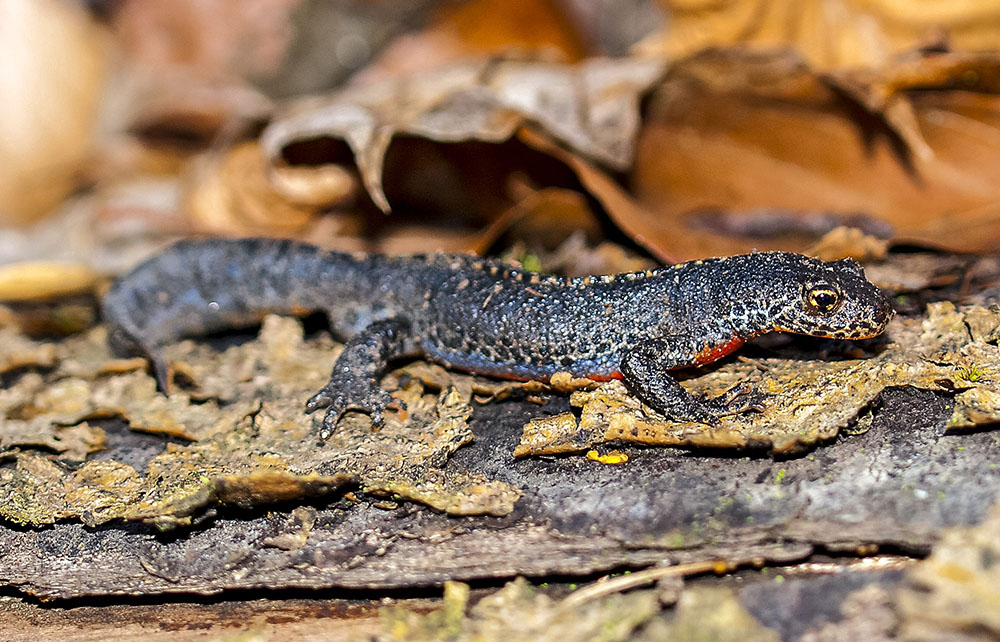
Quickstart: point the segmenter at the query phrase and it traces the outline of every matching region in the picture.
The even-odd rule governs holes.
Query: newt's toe
[[[718,397],[701,401],[705,407],[709,409],[718,422],[718,418],[750,411],[763,412],[767,395],[756,391],[747,384],[738,384]]]
[[[368,414],[371,419],[373,428],[380,428],[384,423],[386,409],[406,411],[405,403],[393,397],[387,392],[376,386],[349,386],[327,386],[307,401],[306,406],[307,414],[321,407],[327,408],[319,432],[319,437],[325,441],[331,436],[343,415],[350,411],[356,411]]]
[[[311,413],[318,409],[330,406],[333,401],[333,399],[328,388],[324,387],[324,388],[311,397],[306,403],[306,414]]]

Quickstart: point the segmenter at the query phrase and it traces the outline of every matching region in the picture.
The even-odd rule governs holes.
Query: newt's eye
[[[830,313],[837,307],[840,301],[840,294],[831,287],[825,286],[816,286],[809,290],[807,297],[807,301],[812,308],[821,313]]]

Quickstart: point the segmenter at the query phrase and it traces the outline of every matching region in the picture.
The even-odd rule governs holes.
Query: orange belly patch
[[[613,371],[615,372],[610,372],[582,375],[585,377],[594,381],[604,382],[623,379],[623,374],[619,371]]]
[[[700,365],[711,363],[728,355],[735,351],[744,345],[745,341],[742,337],[737,336],[726,343],[721,345],[708,347],[695,355],[695,361]]]

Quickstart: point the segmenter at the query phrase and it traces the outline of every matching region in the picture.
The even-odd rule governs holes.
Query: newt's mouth
[[[887,326],[887,322],[880,327],[870,327],[847,330],[824,331],[820,330],[810,332],[775,326],[775,331],[814,337],[835,339],[860,340],[875,338],[883,334]]]
[[[825,325],[820,322],[814,322],[809,329],[795,329],[779,325],[773,327],[774,331],[824,338],[855,340],[861,340],[874,338],[883,334],[896,313],[886,299],[883,307],[874,314],[868,315],[858,315],[855,319],[855,325],[849,327]]]

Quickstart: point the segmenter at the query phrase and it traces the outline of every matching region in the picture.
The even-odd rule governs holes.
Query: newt
[[[168,371],[160,349],[176,339],[250,325],[269,313],[301,315],[319,311],[327,314],[331,331],[345,343],[327,384],[306,402],[307,413],[326,407],[321,437],[329,437],[342,415],[349,410],[369,413],[374,425],[382,424],[386,409],[401,405],[378,385],[390,361],[405,357],[425,357],[451,368],[494,377],[542,381],[559,371],[599,380],[622,379],[629,391],[652,408],[676,420],[717,424],[721,415],[760,407],[760,396],[749,394],[699,400],[683,389],[671,371],[708,364],[736,351],[749,339],[774,331],[844,339],[866,339],[881,334],[894,313],[885,295],[867,279],[861,266],[851,258],[828,262],[793,253],[764,252],[686,262],[649,271],[570,278],[535,273],[495,260],[460,255],[434,254],[404,257],[327,251],[306,243],[268,239],[208,239],[182,241],[145,261],[113,284],[102,303],[111,345],[119,353],[147,357],[161,392],[168,392]]]

